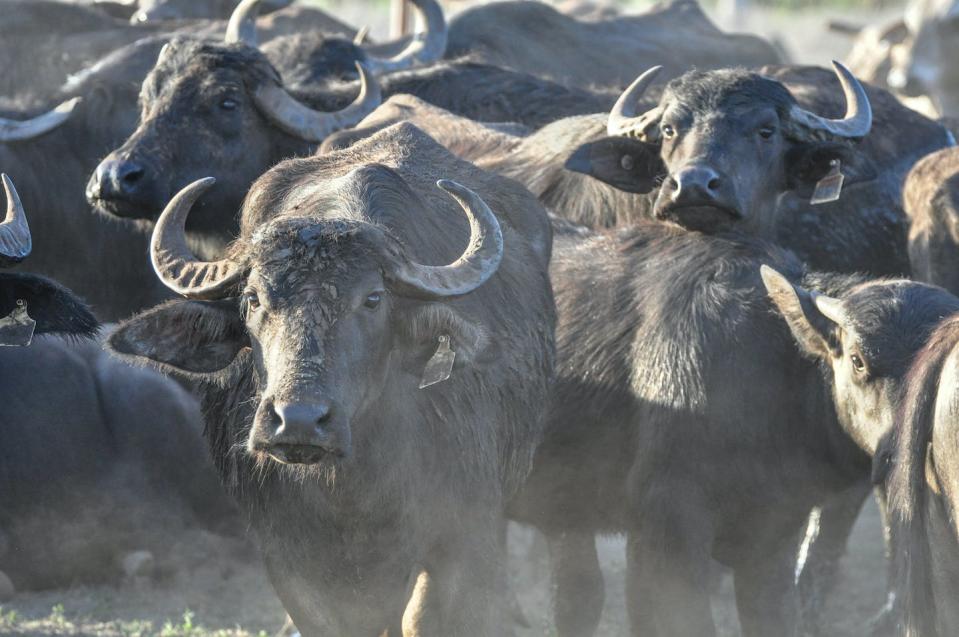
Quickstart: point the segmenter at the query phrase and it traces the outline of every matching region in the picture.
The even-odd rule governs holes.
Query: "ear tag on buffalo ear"
[[[817,182],[814,192],[810,200],[810,205],[818,205],[835,201],[840,198],[844,181],[844,176],[841,171],[841,162],[837,159],[830,160],[830,170],[827,175]]]
[[[16,308],[7,316],[0,319],[0,346],[28,346],[32,341],[36,323],[28,314],[26,301],[18,299],[16,303]]]
[[[423,375],[419,388],[423,389],[430,386],[448,380],[451,374],[455,358],[455,351],[451,350],[450,345],[450,339],[449,335],[442,335],[438,337],[439,345],[435,353],[427,363],[425,367]]]

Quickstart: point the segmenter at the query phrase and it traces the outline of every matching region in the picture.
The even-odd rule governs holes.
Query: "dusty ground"
[[[257,560],[255,551],[246,543],[199,534],[183,540],[183,559],[192,566],[166,582],[133,582],[121,587],[84,587],[40,593],[21,594],[0,608],[0,635],[34,636],[77,635],[104,637],[226,637],[269,637],[281,628],[285,616]],[[883,552],[877,510],[871,503],[865,510],[850,541],[850,550],[842,564],[842,578],[828,611],[833,637],[860,637],[864,624],[884,602]],[[546,548],[529,529],[514,527],[511,534],[511,565],[513,584],[533,628],[518,630],[518,637],[552,636]],[[624,551],[621,539],[602,539],[600,551],[606,580],[607,602],[598,637],[622,637],[627,634],[623,587]],[[713,608],[723,637],[735,637],[738,633],[730,581],[724,581]]]

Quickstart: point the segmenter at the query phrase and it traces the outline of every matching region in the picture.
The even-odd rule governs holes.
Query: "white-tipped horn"
[[[436,0],[409,0],[417,8],[425,26],[425,30],[414,35],[408,46],[393,58],[379,58],[368,56],[367,63],[371,71],[377,75],[394,72],[432,63],[442,58],[446,50],[448,35],[448,30],[442,8]]]
[[[358,96],[352,103],[341,111],[333,112],[316,111],[301,103],[286,92],[281,86],[271,83],[260,87],[254,94],[254,99],[260,111],[277,126],[286,132],[311,142],[320,142],[334,132],[354,126],[379,106],[382,101],[382,95],[379,85],[364,65],[357,63],[357,67],[361,81],[361,88]]]
[[[68,120],[78,104],[82,101],[80,97],[75,97],[62,103],[55,108],[43,114],[28,120],[19,121],[10,119],[0,118],[0,142],[10,142],[27,140],[44,134],[58,127]]]

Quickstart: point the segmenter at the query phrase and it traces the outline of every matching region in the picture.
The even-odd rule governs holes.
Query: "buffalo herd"
[[[876,498],[886,540],[888,601],[861,635],[943,637],[959,634],[959,156],[952,130],[959,117],[959,81],[950,62],[959,51],[959,5],[953,0],[914,0],[893,25],[831,25],[855,39],[848,63],[825,68],[790,63],[781,48],[759,37],[717,29],[694,0],[668,0],[634,16],[582,2],[560,9],[532,0],[474,4],[449,18],[436,0],[409,0],[419,22],[414,34],[380,42],[313,5],[284,0],[0,1],[0,168],[7,209],[0,235],[0,603],[22,592],[157,577],[185,528],[255,540],[276,595],[302,635],[507,637],[524,619],[508,574],[507,525],[536,528],[549,548],[553,610],[548,635],[588,637],[597,633],[607,593],[596,536],[625,537],[626,634],[655,637],[708,637],[718,634],[711,606],[717,571],[732,574],[739,625],[745,637],[831,636],[823,608],[839,583],[839,561],[865,499]]]

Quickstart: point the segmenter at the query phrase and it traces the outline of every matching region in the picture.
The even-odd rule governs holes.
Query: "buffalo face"
[[[847,117],[832,121],[801,109],[786,88],[778,82],[740,70],[690,72],[668,83],[658,106],[640,115],[635,106],[658,73],[658,67],[644,73],[624,92],[609,115],[608,132],[618,143],[601,140],[584,145],[571,158],[566,168],[591,175],[622,190],[644,194],[658,188],[653,209],[654,217],[694,230],[714,232],[736,227],[761,236],[772,236],[779,197],[786,191],[808,188],[828,173],[832,160],[849,158],[848,140],[864,136],[871,126],[871,110],[864,90],[844,66],[835,65],[847,100]]]
[[[256,408],[246,440],[247,451],[261,460],[271,458],[281,463],[310,464],[344,461],[375,432],[356,431],[353,426],[376,404],[392,404],[396,398],[380,399],[386,385],[399,386],[414,392],[426,350],[436,347],[437,329],[454,341],[463,360],[469,360],[479,338],[452,309],[439,310],[443,300],[469,294],[495,274],[503,255],[503,237],[496,217],[477,194],[452,181],[437,182],[459,202],[470,223],[470,237],[465,251],[449,266],[425,265],[413,261],[392,233],[380,226],[355,217],[327,219],[307,214],[280,216],[257,227],[249,238],[233,245],[227,258],[214,262],[197,261],[187,246],[183,230],[191,208],[214,181],[206,178],[188,186],[171,200],[156,225],[151,250],[154,267],[166,286],[199,302],[169,304],[127,322],[111,336],[110,346],[120,354],[151,361],[172,372],[200,382],[215,382],[251,366],[257,389]],[[369,166],[351,173],[360,186],[349,190],[351,202],[359,191],[375,199],[376,182],[391,182],[386,197],[405,186],[400,178],[383,167]],[[336,208],[338,201],[323,197],[309,207]],[[422,205],[408,189],[408,205]],[[293,210],[300,211],[307,203],[297,203]]]
[[[862,449],[871,455],[875,453],[883,435],[893,427],[907,372],[911,362],[941,318],[959,310],[957,300],[941,288],[904,280],[878,281],[855,285],[838,299],[815,293],[793,284],[772,269],[764,266],[762,276],[770,298],[786,321],[801,350],[824,363],[831,374],[833,396],[840,422],[845,430]]]
[[[144,82],[140,96],[141,110],[139,126],[129,139],[101,162],[87,184],[87,196],[91,204],[107,214],[129,218],[156,220],[168,200],[186,185],[205,176],[214,176],[222,186],[203,200],[191,217],[191,230],[218,235],[236,225],[234,215],[251,183],[279,159],[304,152],[335,130],[353,125],[380,103],[379,89],[361,68],[362,86],[357,100],[343,110],[329,113],[310,110],[284,91],[276,72],[257,49],[242,42],[220,44],[180,39],[171,41],[161,52],[156,66]]]

